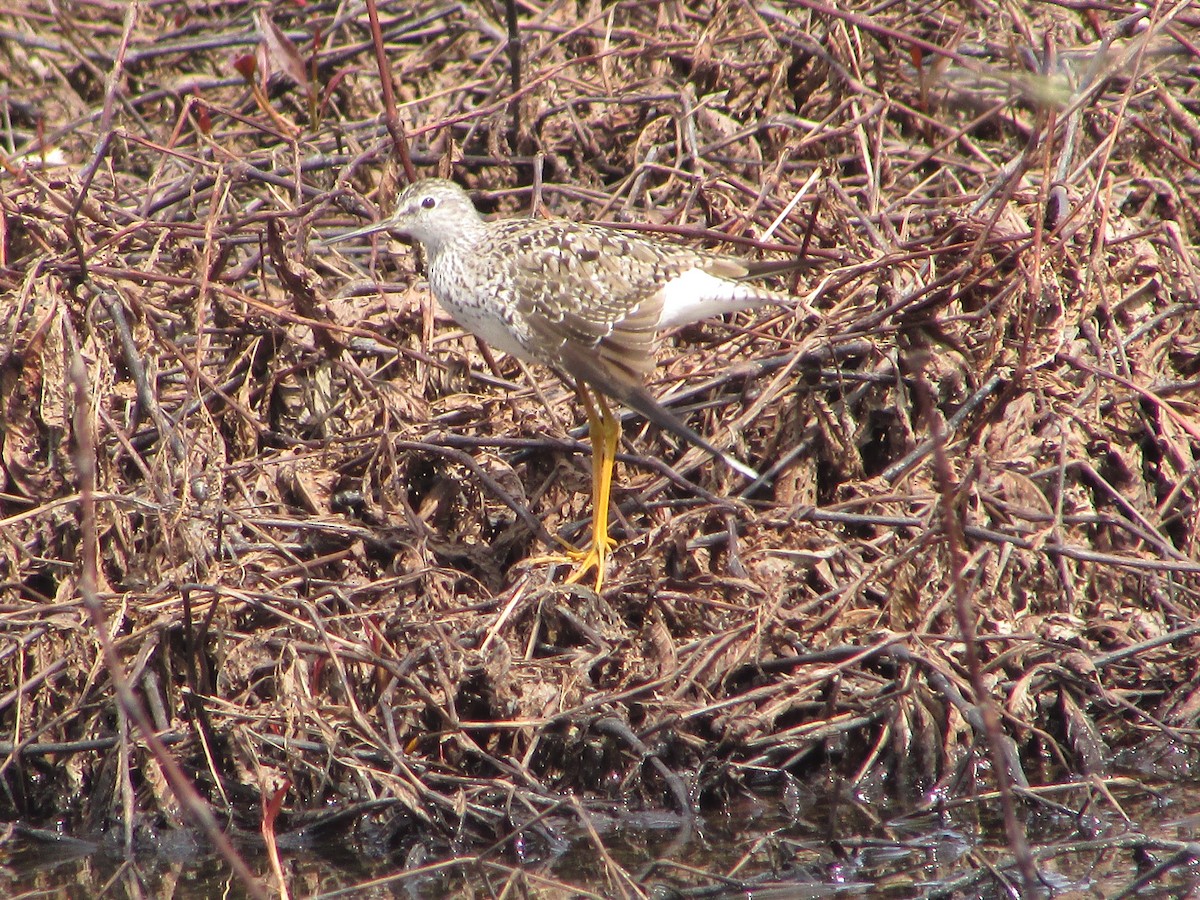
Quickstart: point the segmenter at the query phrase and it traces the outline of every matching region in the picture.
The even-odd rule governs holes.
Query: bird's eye
[[[434,208],[437,204],[437,199],[431,196],[427,196],[421,199],[421,206],[425,209],[429,210]]]

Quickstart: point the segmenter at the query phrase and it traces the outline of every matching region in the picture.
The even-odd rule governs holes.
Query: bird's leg
[[[616,542],[608,534],[609,510],[613,474],[620,435],[620,424],[603,396],[598,394],[593,398],[585,386],[579,382],[578,391],[587,414],[592,446],[592,533],[588,549],[570,554],[576,566],[566,583],[579,582],[590,569],[596,569],[596,591],[602,588],[608,556]]]
[[[590,542],[582,549],[575,549],[560,539],[565,548],[565,554],[540,556],[526,560],[526,564],[555,564],[570,563],[575,567],[565,583],[578,583],[591,569],[596,571],[595,589],[599,591],[603,584],[608,556],[616,543],[608,534],[609,508],[613,471],[620,434],[620,424],[601,395],[594,396],[581,383],[576,386],[587,415],[592,446],[592,525]]]

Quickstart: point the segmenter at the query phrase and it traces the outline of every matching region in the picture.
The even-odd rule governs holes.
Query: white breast
[[[442,263],[444,256],[440,255],[429,261],[428,275],[431,291],[442,306],[458,324],[486,342],[491,348],[511,354],[528,361],[535,360],[522,344],[522,335],[507,308],[498,295],[498,286],[492,279],[473,283],[456,276],[454,271]]]

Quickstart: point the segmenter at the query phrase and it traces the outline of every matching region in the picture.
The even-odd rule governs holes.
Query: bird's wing
[[[693,268],[703,269],[718,277],[737,277],[746,273],[737,261],[707,257],[683,247],[653,243],[633,236],[566,222],[551,232],[534,224],[511,219],[514,231],[506,238],[516,249],[507,263],[519,315],[537,340],[538,356],[561,375],[585,384],[631,408],[655,424],[717,457],[752,481],[759,477],[752,469],[710,443],[655,400],[642,386],[644,376],[653,367],[656,332],[663,308],[662,285]]]
[[[653,366],[656,331],[662,311],[661,285],[700,263],[701,256],[686,248],[648,242],[638,237],[565,221],[548,230],[539,222],[515,221],[509,240],[516,249],[509,261],[518,312],[535,336],[547,362],[572,374],[565,348],[588,355],[607,380],[614,379],[638,385]],[[611,394],[603,383],[595,386]]]

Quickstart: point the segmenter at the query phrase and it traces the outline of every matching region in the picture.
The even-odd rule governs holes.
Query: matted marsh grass
[[[139,834],[183,825],[284,834],[337,806],[337,838],[433,859],[527,839],[551,811],[584,824],[595,798],[691,818],[748,792],[832,772],[848,790],[883,780],[929,804],[999,786],[1016,867],[1028,880],[1034,864],[1021,835],[1027,788],[1090,777],[1097,804],[1117,766],[1152,778],[1195,762],[1200,686],[1197,476],[1200,439],[1199,82],[1197,11],[1186,4],[894,5],[620,3],[513,5],[521,52],[512,55],[502,6],[382,2],[376,32],[364,10],[336,3],[23,5],[0,28],[4,152],[0,324],[0,815],[81,835],[111,830],[131,849]],[[738,476],[652,429],[628,427],[615,495],[620,546],[601,596],[523,563],[587,524],[587,445],[573,396],[546,372],[491,357],[431,304],[410,249],[386,242],[323,249],[313,242],[388,209],[406,153],[422,174],[452,174],[492,213],[542,212],[626,224],[795,267],[775,279],[818,312],[762,310],[666,336],[653,389],[707,437],[771,476],[748,492]],[[612,888],[635,896],[644,888],[607,856]],[[395,95],[382,89],[374,48],[385,50]]]

